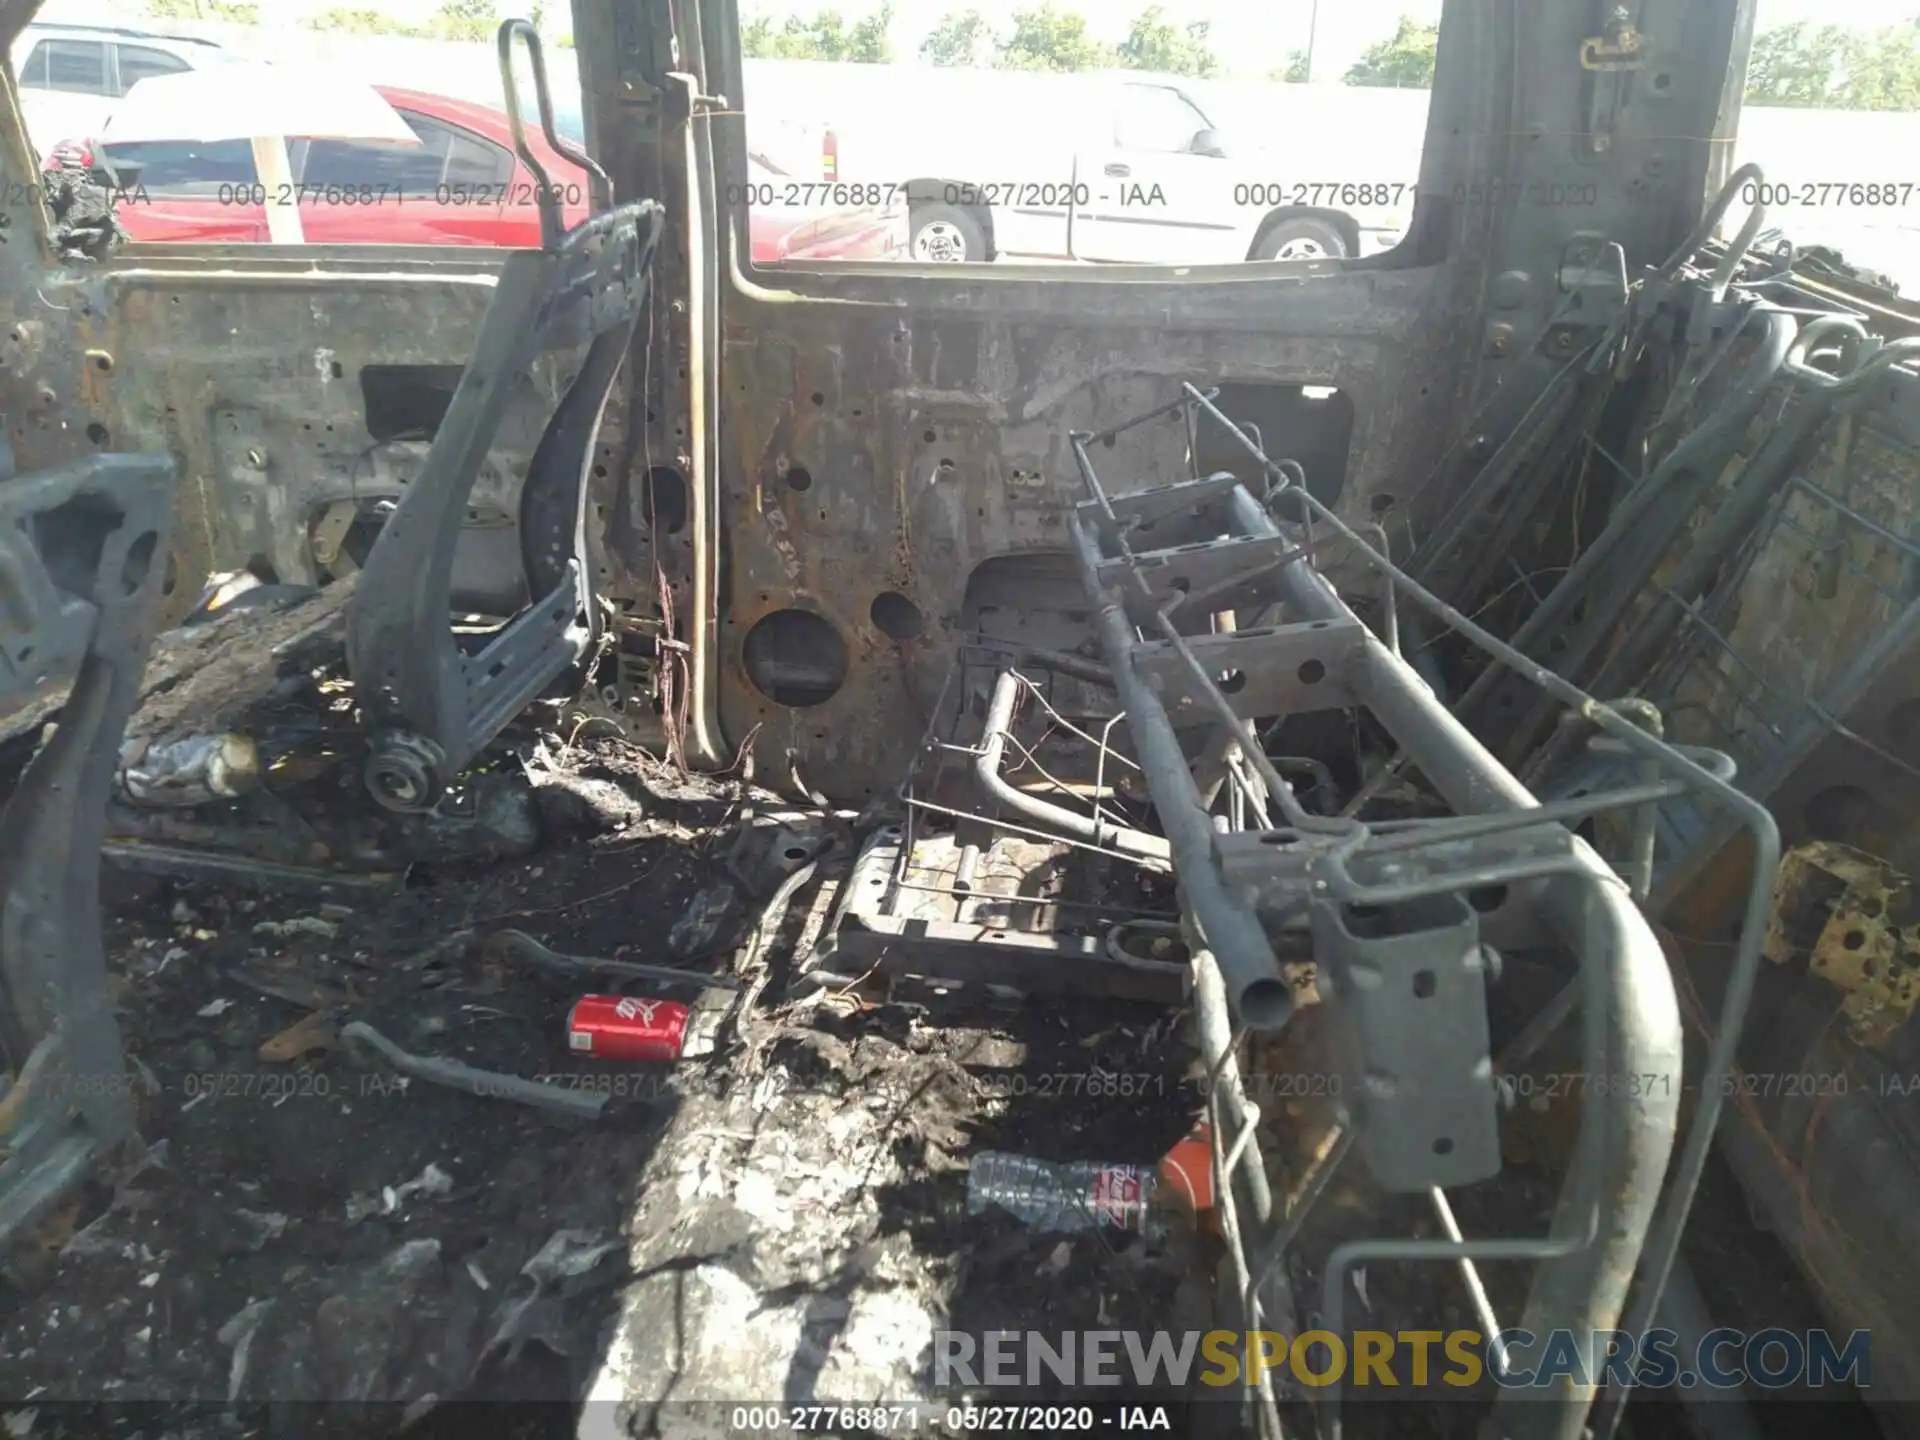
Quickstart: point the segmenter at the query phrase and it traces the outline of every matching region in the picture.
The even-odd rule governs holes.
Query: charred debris
[[[1396,490],[1357,495],[1247,386],[1198,365],[1019,444],[1048,455],[1045,562],[932,618],[893,582],[862,641],[902,702],[848,717],[847,764],[810,717],[841,689],[848,644],[815,610],[749,605],[738,636],[688,612],[707,541],[735,528],[734,571],[770,584],[751,532],[824,587],[801,510],[683,508],[695,585],[655,568],[651,608],[612,591],[598,468],[655,300],[685,308],[672,188],[644,199],[549,132],[597,186],[595,216],[507,259],[405,489],[379,510],[323,510],[327,584],[234,568],[176,607],[180,460],[161,447],[17,466],[0,487],[0,666],[11,790],[0,832],[0,1207],[24,1404],[112,1359],[125,1396],[229,1406],[318,1398],[397,1402],[409,1424],[475,1395],[613,1400],[636,1431],[686,1399],[952,1399],[930,1367],[936,1329],[1451,1329],[1704,1334],[1718,1308],[1875,1335],[1875,1384],[1898,1396],[1915,1352],[1913,1029],[1920,936],[1906,911],[1920,802],[1915,317],[1886,290],[1746,225],[1714,240],[1757,171],[1737,171],[1664,259],[1595,233],[1566,246],[1547,324],[1488,342],[1544,361],[1522,400],[1497,387]],[[1739,1392],[1663,1418],[1591,1355],[1549,1402],[1486,1380],[1446,1409],[1512,1438],[1677,1423],[1760,1433]],[[460,559],[524,378],[570,356],[523,451],[509,604],[474,607]],[[1273,1371],[1230,1397],[1162,1396],[1228,1433],[1372,1433],[1384,1411]],[[1097,1203],[1082,1217],[1017,1161],[1108,1162],[1149,1187],[1197,1143],[1209,1177],[1172,1208]],[[1735,1207],[1750,1244],[1688,1220]],[[749,708],[716,706],[706,675],[720,667]],[[870,755],[905,757],[884,785],[858,783]],[[1744,1291],[1776,1264],[1788,1302]],[[649,524],[673,492],[649,469]]]

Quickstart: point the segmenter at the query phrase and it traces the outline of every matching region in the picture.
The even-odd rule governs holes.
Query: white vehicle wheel
[[[1249,258],[1253,260],[1299,261],[1349,258],[1351,251],[1345,238],[1336,227],[1326,220],[1303,216],[1283,220],[1269,228],[1261,237]]]
[[[954,207],[935,203],[914,206],[911,215],[910,254],[916,262],[940,264],[976,262],[987,259],[987,248],[982,228],[974,217]]]

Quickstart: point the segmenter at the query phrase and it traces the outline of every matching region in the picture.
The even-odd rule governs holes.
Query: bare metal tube
[[[1087,594],[1100,597],[1098,629],[1115,684],[1190,912],[1218,966],[1236,1013],[1248,1027],[1279,1029],[1292,1015],[1294,999],[1259,921],[1229,891],[1214,859],[1216,831],[1195,787],[1191,769],[1162,703],[1133,668],[1133,630],[1118,597],[1099,582],[1101,551],[1097,539],[1076,515],[1069,517],[1069,530]]]
[[[1520,1327],[1542,1338],[1555,1329],[1571,1330],[1581,1348],[1588,1378],[1601,1373],[1592,1337],[1618,1325],[1674,1147],[1682,1078],[1682,1031],[1671,975],[1659,942],[1618,876],[1583,842],[1575,845],[1584,873],[1543,881],[1538,900],[1546,918],[1590,977],[1589,995],[1605,996],[1604,1015],[1582,1014],[1587,1025],[1600,1026],[1609,1075],[1634,1078],[1625,1095],[1610,1094],[1595,1076],[1582,1105],[1574,1164],[1565,1180],[1548,1243],[1557,1253],[1540,1260]],[[1539,802],[1443,706],[1410,666],[1369,634],[1348,678],[1356,698],[1386,727],[1457,813],[1468,814],[1536,808]],[[1596,1386],[1569,1382],[1539,1390],[1503,1388],[1490,1424],[1506,1440],[1580,1440]],[[1277,572],[1285,599],[1306,619],[1351,620],[1351,613],[1326,580],[1302,560]],[[1277,529],[1251,497],[1236,495],[1238,517],[1261,534]],[[1479,1242],[1473,1257],[1496,1258],[1498,1242]],[[1598,1194],[1597,1212],[1573,1213],[1587,1194]]]
[[[991,696],[981,746],[973,768],[980,784],[997,802],[1051,827],[1123,853],[1165,862],[1171,853],[1166,839],[1133,829],[1111,825],[1039,799],[1010,785],[1000,771],[1021,683],[1016,671],[1001,671]]]

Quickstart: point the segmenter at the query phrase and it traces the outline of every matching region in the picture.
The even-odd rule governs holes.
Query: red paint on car
[[[443,96],[381,85],[378,90],[420,136],[422,146],[377,146],[343,141],[293,140],[289,146],[305,238],[312,244],[473,245],[535,249],[540,243],[538,180],[514,151],[508,117],[496,108]],[[264,193],[255,181],[249,141],[100,146],[70,139],[49,151],[49,167],[88,168],[98,158],[141,167],[116,210],[134,242],[265,243],[269,237]],[[824,210],[759,207],[749,217],[753,261],[887,258],[901,247],[904,229],[899,215],[868,209]],[[563,219],[571,228],[591,211],[587,174],[553,150],[535,128],[528,132],[528,147],[561,199]]]

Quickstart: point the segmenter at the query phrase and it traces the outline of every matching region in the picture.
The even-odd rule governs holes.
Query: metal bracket
[[[1580,48],[1580,63],[1584,70],[1599,72],[1631,71],[1643,68],[1644,35],[1629,24],[1602,36],[1583,39]]]
[[[1563,248],[1555,279],[1561,294],[1580,293],[1580,326],[1602,327],[1614,324],[1628,305],[1630,288],[1625,269],[1625,253],[1614,238],[1600,231],[1581,231],[1569,236]]]
[[[1350,707],[1355,703],[1346,676],[1347,668],[1363,650],[1366,629],[1359,622],[1330,620],[1289,624],[1190,637],[1184,642],[1204,667],[1237,716],[1252,718]],[[1172,641],[1140,642],[1133,658],[1138,672],[1162,698],[1176,724],[1208,715],[1206,694]]]
[[[1616,6],[1610,13],[1603,35],[1582,40],[1579,51],[1580,65],[1585,72],[1587,143],[1596,156],[1610,150],[1617,119],[1628,89],[1628,73],[1642,68],[1645,41],[1625,7]]]
[[[1392,906],[1371,907],[1316,900],[1309,905],[1315,952],[1331,1017],[1345,1034],[1337,1052],[1346,1066],[1341,1092],[1355,1122],[1358,1146],[1379,1184],[1392,1191],[1416,1192],[1479,1181],[1500,1172],[1501,1162],[1486,1003],[1486,959],[1478,938],[1478,917],[1462,898],[1447,893]]]
[[[1076,509],[1094,529],[1103,550],[1115,549],[1124,534],[1131,545],[1136,538],[1151,537],[1147,542],[1162,549],[1217,539],[1231,530],[1230,499],[1242,481],[1229,472],[1202,479],[1175,483],[1114,498],[1111,502],[1111,516],[1096,502],[1082,502]]]
[[[1282,535],[1254,538],[1225,538],[1136,553],[1130,559],[1109,560],[1099,569],[1101,584],[1120,589],[1133,623],[1145,627],[1153,625],[1155,612],[1182,593],[1204,597],[1206,604],[1193,607],[1202,616],[1270,603],[1275,595],[1271,572],[1294,549]]]
[[[1397,830],[1381,825],[1360,841],[1306,835],[1291,829],[1221,835],[1216,844],[1221,869],[1230,885],[1253,896],[1262,909],[1284,910],[1289,900],[1321,886],[1329,897],[1353,903],[1378,904],[1446,893],[1460,893],[1565,872],[1575,855],[1574,839],[1563,824],[1543,824],[1455,838],[1447,833],[1448,821],[1432,821]]]

